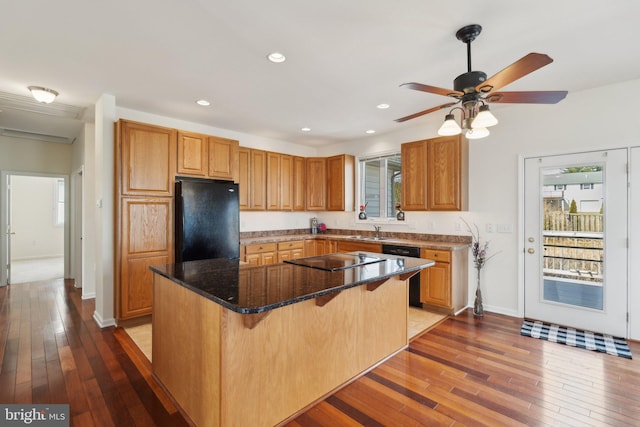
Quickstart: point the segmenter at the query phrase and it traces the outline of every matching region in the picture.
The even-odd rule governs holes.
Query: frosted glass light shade
[[[488,129],[484,128],[472,128],[467,131],[465,135],[467,139],[478,139],[483,138],[489,135],[490,133]]]
[[[50,89],[42,87],[36,86],[29,86],[28,88],[31,92],[32,96],[38,101],[44,103],[52,103],[59,94],[57,91]]]
[[[482,105],[479,109],[479,111],[477,115],[470,126],[475,129],[478,128],[485,128],[496,125],[498,122],[497,118],[489,111],[489,105]]]
[[[444,122],[438,130],[438,134],[442,136],[448,136],[457,135],[461,133],[461,129],[457,122],[456,122],[455,118],[453,114],[446,114]]]

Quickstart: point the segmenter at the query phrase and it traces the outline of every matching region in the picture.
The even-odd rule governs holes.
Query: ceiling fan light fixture
[[[490,127],[496,125],[498,122],[497,118],[489,111],[489,106],[485,104],[485,105],[480,106],[479,111],[477,115],[471,124],[471,126],[473,129]]]
[[[488,129],[484,128],[474,128],[467,130],[467,131],[465,135],[467,139],[480,139],[489,136],[490,132]]]
[[[28,88],[35,99],[39,102],[48,104],[52,103],[59,94],[58,92],[52,89],[47,88],[38,86],[29,86]]]
[[[460,134],[462,130],[456,121],[454,115],[451,113],[445,116],[445,120],[439,129],[438,134],[442,136],[449,136],[456,135]]]

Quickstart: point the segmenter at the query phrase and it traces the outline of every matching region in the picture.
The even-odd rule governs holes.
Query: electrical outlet
[[[486,232],[489,233],[493,233],[495,232],[495,228],[493,223],[487,223],[486,226]]]

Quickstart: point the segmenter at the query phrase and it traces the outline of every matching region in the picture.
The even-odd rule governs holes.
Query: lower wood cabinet
[[[277,243],[266,243],[264,244],[252,244],[246,245],[245,250],[245,260],[248,264],[253,265],[266,265],[275,263],[277,258]]]
[[[278,243],[277,258],[277,262],[279,263],[287,260],[299,258],[305,256],[305,242],[301,240],[299,241],[287,241]]]
[[[468,292],[467,278],[468,274],[468,250],[443,250],[421,249],[421,258],[435,260],[435,265],[423,270],[420,275],[420,301],[425,304],[445,309],[452,314],[467,306]]]
[[[339,240],[337,243],[337,252],[349,252],[360,251],[382,253],[382,244],[378,243],[363,242],[353,241],[348,241]]]

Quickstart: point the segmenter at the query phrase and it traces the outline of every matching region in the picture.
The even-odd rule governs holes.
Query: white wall
[[[67,144],[38,141],[20,138],[13,138],[0,136],[0,170],[16,172],[29,172],[59,174],[68,174],[70,170],[71,160],[72,144]]]
[[[54,217],[57,207],[55,201],[57,178],[34,176],[13,175],[11,179],[11,209],[14,214],[12,220],[12,230],[15,234],[11,237],[11,260],[33,259],[47,257],[62,257],[64,253],[64,227],[54,225]]]

